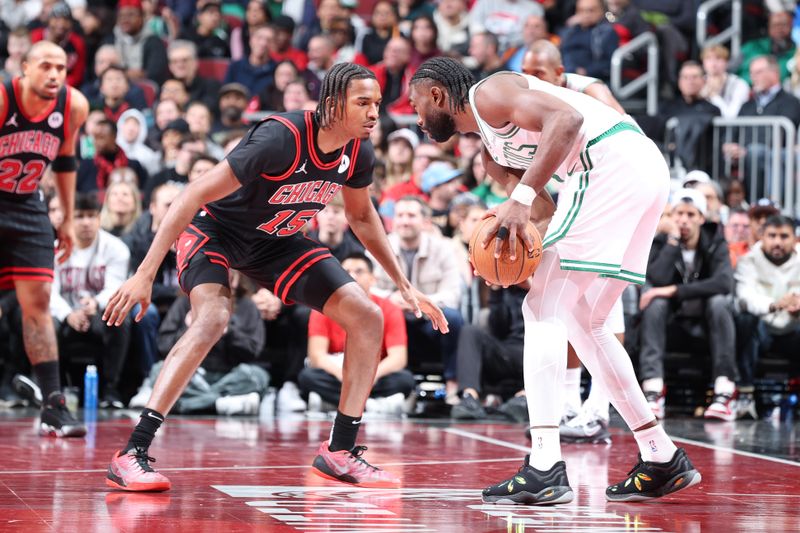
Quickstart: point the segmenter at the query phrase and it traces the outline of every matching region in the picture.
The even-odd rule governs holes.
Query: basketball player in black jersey
[[[64,221],[58,229],[58,260],[63,261],[69,257],[73,244],[72,216],[76,174],[75,145],[78,132],[88,114],[88,103],[80,92],[65,85],[67,55],[62,48],[44,40],[32,46],[22,63],[22,77],[13,79],[0,86],[0,289],[14,289],[21,308],[24,346],[43,396],[40,433],[62,437],[83,437],[87,431],[67,409],[60,385],[57,343],[49,308],[54,262],[54,237],[39,181],[48,165],[54,170],[57,191],[64,213]]]
[[[397,476],[368,464],[361,456],[365,448],[355,444],[362,413],[376,373],[382,337],[382,314],[324,246],[302,235],[301,228],[341,190],[349,222],[354,232],[390,275],[419,317],[426,312],[437,330],[447,333],[447,323],[440,309],[410,285],[394,257],[380,220],[368,195],[375,157],[368,136],[377,122],[381,93],[374,75],[363,67],[344,63],[333,66],[324,79],[317,112],[294,112],[274,115],[255,125],[227,158],[192,184],[174,201],[138,271],[112,297],[102,318],[118,326],[136,303],[142,304],[139,320],[148,306],[154,274],[173,241],[177,240],[180,283],[191,299],[193,322],[167,356],[150,399],[126,447],[114,455],[108,470],[107,485],[128,490],[168,490],[170,481],[150,467],[148,449],[162,421],[210,349],[222,335],[230,317],[231,295],[228,284],[228,268],[235,268],[267,287],[285,302],[304,303],[334,319],[347,333],[341,401],[329,442],[322,443],[312,469],[321,476],[367,487],[396,487],[399,483]]]

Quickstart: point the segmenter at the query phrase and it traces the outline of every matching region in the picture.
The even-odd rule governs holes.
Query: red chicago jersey
[[[295,234],[344,187],[363,188],[371,183],[375,157],[370,141],[353,140],[332,154],[323,154],[316,143],[319,127],[313,112],[299,111],[273,115],[253,126],[236,148],[226,157],[236,178],[242,183],[242,187],[230,195],[206,206],[207,213],[220,222],[221,229],[245,246],[254,239],[287,237]]]

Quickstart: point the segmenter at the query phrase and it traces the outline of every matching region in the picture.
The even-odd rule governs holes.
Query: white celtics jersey
[[[569,153],[553,177],[559,181],[564,181],[568,176],[586,169],[587,161],[581,161],[582,154],[591,140],[596,138],[624,120],[624,116],[615,110],[584,94],[573,90],[556,86],[532,76],[517,73],[501,72],[489,77],[512,74],[522,76],[527,82],[529,87],[534,90],[545,92],[560,99],[578,111],[584,118],[578,137]],[[512,123],[499,128],[493,128],[481,118],[475,104],[475,91],[487,80],[483,80],[472,87],[469,93],[469,101],[478,125],[483,142],[494,161],[503,166],[516,169],[527,169],[531,164],[540,144],[541,132],[523,129]]]
[[[565,88],[582,93],[583,93],[587,87],[595,83],[603,83],[602,80],[595,78],[572,73],[564,73]]]

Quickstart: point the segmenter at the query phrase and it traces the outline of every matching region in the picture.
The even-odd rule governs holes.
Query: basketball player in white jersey
[[[702,478],[683,450],[676,447],[655,418],[640,389],[629,356],[605,323],[610,310],[629,282],[643,283],[650,245],[669,192],[669,172],[657,147],[620,113],[590,97],[523,74],[499,72],[476,84],[467,68],[454,59],[439,57],[424,61],[410,81],[410,99],[420,117],[417,124],[439,143],[457,132],[480,132],[488,158],[499,166],[524,171],[518,184],[506,173],[497,177],[513,187],[509,200],[497,207],[493,231],[483,245],[496,233],[496,258],[507,244],[513,261],[517,238],[521,238],[528,251],[534,248],[525,224],[542,216],[530,207],[551,178],[564,183],[558,204],[543,241],[544,253],[522,310],[525,318],[524,376],[531,424],[532,449],[522,468],[507,480],[483,490],[483,502],[533,504],[567,503],[573,499],[560,449],[558,425],[563,405],[562,393],[569,340],[587,368],[608,393],[613,404],[634,433],[641,455],[627,478],[606,488],[606,498],[611,501],[639,501],[657,498],[699,483]]]
[[[564,392],[565,398],[565,405],[559,430],[562,442],[611,443],[611,436],[608,430],[609,418],[609,403],[608,396],[599,384],[593,381],[587,401],[581,405],[580,387],[581,373],[581,366],[579,358],[570,343],[568,350],[568,358]],[[529,48],[523,57],[522,72],[552,84],[586,94],[611,107],[624,115],[625,111],[602,80],[595,78],[572,73],[565,73],[560,50],[548,40],[536,40]],[[609,314],[607,324],[620,342],[624,343],[625,329],[622,296],[616,301]]]

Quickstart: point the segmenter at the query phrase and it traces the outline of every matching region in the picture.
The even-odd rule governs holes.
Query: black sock
[[[59,361],[47,361],[33,365],[33,372],[37,382],[41,390],[43,398],[43,402],[46,403],[49,396],[52,392],[60,391]]]
[[[361,421],[361,417],[351,417],[338,411],[337,412],[332,431],[329,447],[330,451],[351,450],[354,448]]]
[[[129,440],[123,451],[123,454],[136,447],[147,449],[151,444],[156,432],[164,421],[165,417],[156,411],[146,408],[144,408],[140,416],[140,419]]]

